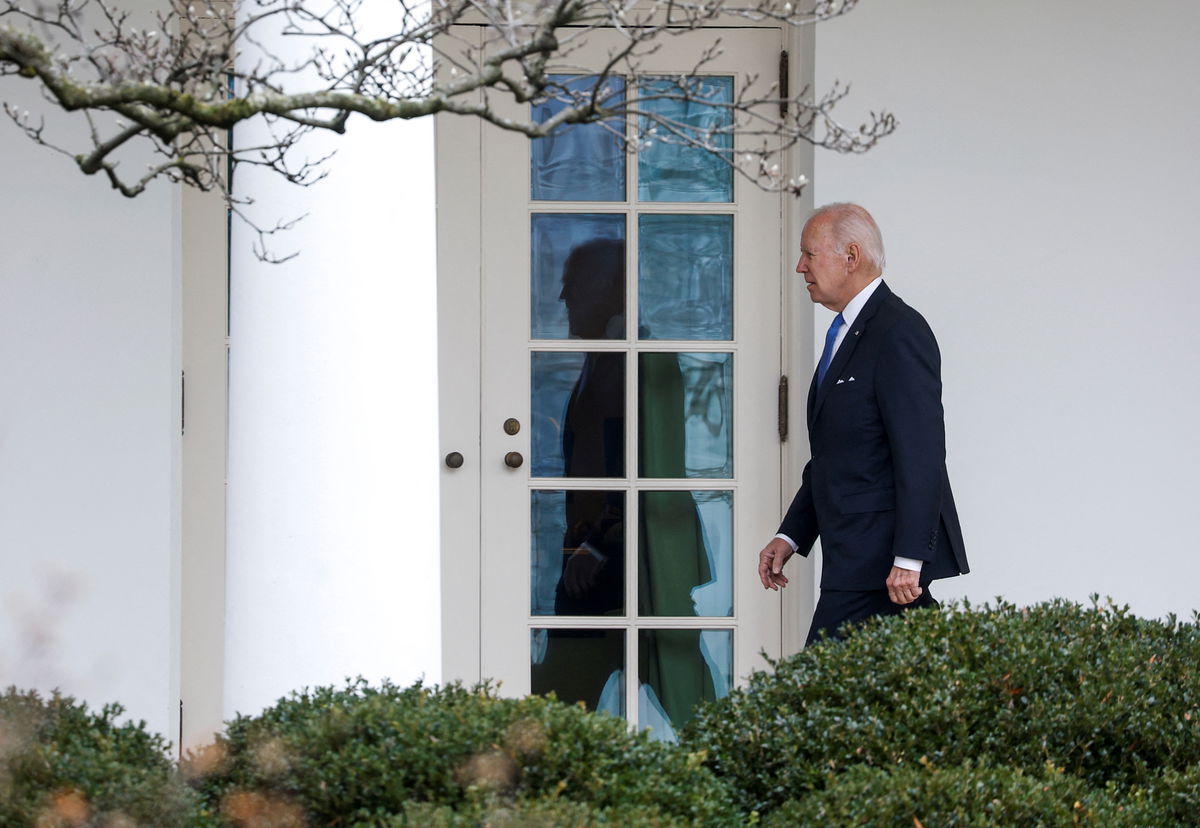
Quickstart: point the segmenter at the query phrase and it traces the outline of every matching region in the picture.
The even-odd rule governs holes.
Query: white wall
[[[384,676],[400,683],[440,679],[440,610],[437,421],[436,291],[432,119],[383,125],[355,118],[344,137],[311,135],[302,147],[312,158],[336,149],[328,178],[307,190],[264,174],[238,169],[237,192],[256,198],[255,215],[268,224],[306,214],[307,218],[276,242],[278,251],[300,250],[297,258],[275,266],[254,259],[249,228],[235,222],[233,242],[225,706],[226,715],[255,712],[292,690],[361,674],[375,683]],[[238,143],[253,142],[254,132],[239,128]]]
[[[1180,0],[1147,3],[930,0],[876,1],[818,29],[817,72],[820,87],[839,77],[855,84],[845,120],[856,125],[868,109],[891,108],[900,118],[900,131],[865,156],[844,157],[818,152],[814,177],[816,203],[855,199],[873,211],[885,235],[890,286],[928,318],[942,345],[950,469],[974,572],[944,584],[939,593],[985,600],[1000,594],[1021,604],[1060,595],[1082,601],[1095,591],[1150,615],[1200,608],[1197,526],[1200,331],[1193,319],[1200,302],[1194,239],[1200,181],[1200,115],[1194,88],[1200,65],[1193,34],[1200,29],[1200,5]],[[814,326],[821,337],[829,319],[822,308]]]
[[[0,199],[0,548],[0,683],[47,691],[57,686],[97,707],[113,700],[172,740],[177,730],[178,633],[179,351],[177,232],[178,192],[167,186],[156,187],[134,201],[118,195],[100,176],[84,177],[69,159],[33,145],[6,118],[0,127],[3,190]],[[41,102],[29,82],[6,79],[0,83],[0,97],[38,111]],[[51,116],[56,136],[71,135],[75,129]]]

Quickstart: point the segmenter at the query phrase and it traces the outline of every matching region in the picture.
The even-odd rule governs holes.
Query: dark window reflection
[[[596,339],[620,339],[625,337],[625,216],[610,214],[533,214],[531,221],[531,336],[535,339],[565,339],[569,337]]]
[[[561,298],[566,308],[570,338],[593,339],[623,339],[625,335],[625,245],[623,239],[596,238],[575,246],[570,252],[563,267]]]
[[[532,555],[531,566],[531,612],[535,615],[623,615],[625,599],[625,497],[622,491],[538,491],[531,492]]]
[[[625,715],[624,665],[625,635],[622,630],[600,629],[533,629],[531,636],[531,692],[542,695],[554,692],[559,700],[571,703],[583,702],[589,710],[606,712],[620,717]]]
[[[531,438],[531,472],[534,477],[625,477],[625,354],[609,352],[534,352],[531,356],[531,408],[533,423]]]

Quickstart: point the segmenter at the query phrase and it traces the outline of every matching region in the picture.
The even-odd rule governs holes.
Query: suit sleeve
[[[801,485],[790,506],[777,532],[792,539],[798,546],[798,552],[807,557],[819,533],[819,529],[812,497],[811,480],[811,461],[804,466]]]
[[[894,326],[881,356],[876,381],[877,400],[892,456],[895,496],[895,526],[892,551],[895,556],[927,561],[933,560],[940,517],[945,450],[944,416],[941,398],[940,353],[935,339],[927,324],[919,317],[903,320]]]

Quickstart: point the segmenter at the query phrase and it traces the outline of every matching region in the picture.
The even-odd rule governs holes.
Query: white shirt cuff
[[[607,562],[608,557],[602,553],[588,542],[585,542],[579,546],[579,550],[585,550],[594,558],[600,562],[603,563]]]
[[[899,568],[912,571],[921,572],[924,561],[905,557],[895,556],[894,565]]]
[[[798,551],[798,544],[789,537],[783,534],[777,534],[773,537],[781,539],[788,543],[794,553]]]

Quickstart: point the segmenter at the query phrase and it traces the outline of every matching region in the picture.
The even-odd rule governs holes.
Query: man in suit
[[[789,583],[781,568],[796,551],[806,556],[819,535],[823,553],[821,591],[806,643],[816,641],[823,631],[836,639],[843,624],[937,604],[929,590],[930,581],[968,572],[962,535],[946,470],[939,348],[925,319],[889,290],[882,278],[884,255],[880,231],[868,211],[855,204],[832,204],[816,210],[804,226],[797,272],[803,276],[812,301],[837,312],[808,394],[807,417],[811,457],[803,471],[801,485],[776,535],[759,554],[759,576],[765,588],[776,590]]]

